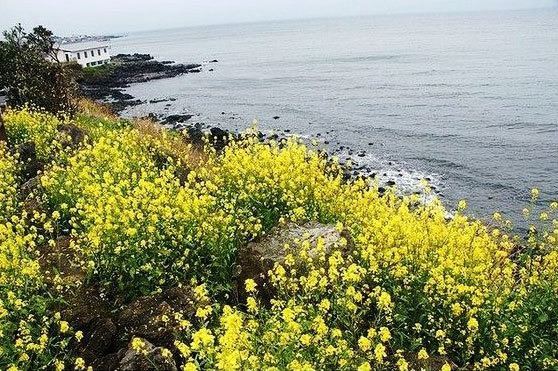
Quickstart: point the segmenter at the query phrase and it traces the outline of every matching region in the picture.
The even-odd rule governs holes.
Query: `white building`
[[[65,44],[60,45],[57,51],[57,57],[59,62],[69,62],[74,61],[78,63],[83,67],[93,67],[102,65],[110,62],[110,47],[108,44],[93,42],[83,42],[85,43]]]

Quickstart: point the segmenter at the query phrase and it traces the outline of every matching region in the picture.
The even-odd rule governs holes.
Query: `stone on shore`
[[[162,122],[162,124],[167,125],[173,125],[173,126],[179,123],[184,123],[191,119],[194,116],[190,114],[173,114],[175,115],[170,115],[164,118]]]

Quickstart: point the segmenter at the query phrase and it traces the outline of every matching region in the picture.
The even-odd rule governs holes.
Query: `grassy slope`
[[[534,368],[557,367],[557,253],[556,204],[547,210],[548,227],[535,233],[518,249],[519,240],[466,217],[460,209],[451,221],[439,202],[420,206],[415,197],[382,196],[364,181],[343,183],[340,168],[315,150],[295,141],[261,143],[248,134],[219,153],[194,147],[181,134],[165,131],[148,122],[124,122],[92,103],[83,102],[81,115],[70,122],[88,135],[85,141],[71,147],[56,118],[27,111],[9,111],[5,118],[11,147],[0,150],[0,290],[1,368],[16,366],[25,370],[75,361],[75,335],[64,320],[53,314],[53,308],[64,308],[58,301],[85,286],[98,286],[102,293],[123,302],[176,285],[193,285],[199,300],[213,303],[197,308],[197,314],[185,320],[185,313],[174,313],[180,324],[173,353],[186,367],[219,368],[380,368],[443,367],[515,368],[517,364]],[[239,248],[284,221],[304,222],[310,220],[333,224],[351,233],[351,252],[345,255],[343,243],[330,252],[304,242],[289,247],[286,262],[275,267],[270,277],[276,293],[272,307],[263,306],[257,289],[248,281],[248,303],[235,303],[228,299],[235,284],[235,261]],[[20,172],[24,160],[12,154],[18,145],[31,140],[36,144],[38,159],[46,165],[31,195],[22,195]],[[61,237],[72,241],[63,261],[44,257],[54,253]]]

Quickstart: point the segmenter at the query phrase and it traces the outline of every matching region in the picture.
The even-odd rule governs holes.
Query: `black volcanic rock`
[[[198,126],[192,126],[185,129],[189,139],[194,145],[198,145],[199,146],[203,145],[203,142],[204,134],[200,127]]]
[[[214,147],[218,150],[222,150],[226,145],[228,141],[229,132],[226,131],[218,127],[212,127],[210,130],[210,135],[213,142]]]
[[[84,95],[94,99],[108,101],[117,112],[122,110],[128,106],[138,104],[131,95],[121,92],[131,84],[166,78],[175,77],[184,74],[201,72],[201,64],[175,64],[171,61],[166,61],[162,62],[154,60],[152,56],[148,54],[119,54],[111,58],[111,64],[101,66],[91,70],[84,71],[78,82]]]
[[[166,102],[170,100],[166,98],[162,98],[160,99],[155,99],[149,100],[150,105],[151,104],[165,102]]]
[[[123,93],[119,90],[113,90],[111,93],[111,97],[116,100],[130,100],[134,98],[132,95],[125,93]]]
[[[118,100],[111,102],[110,101],[110,105],[114,111],[119,112],[129,107],[139,105],[145,103],[145,102],[138,99],[136,100]]]
[[[193,115],[187,114],[177,114],[173,115],[170,115],[165,118],[162,122],[164,124],[172,125],[176,125],[177,123],[181,123],[185,122],[189,120],[193,117]]]
[[[138,62],[151,60],[154,58],[149,54],[145,54],[135,53],[133,54],[118,54],[110,58],[114,61],[129,62]]]

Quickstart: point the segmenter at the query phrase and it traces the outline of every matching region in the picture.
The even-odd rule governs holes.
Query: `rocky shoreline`
[[[89,69],[85,69],[82,75],[78,81],[83,95],[93,99],[110,105],[115,112],[121,112],[127,107],[141,104],[146,102],[136,99],[132,95],[122,92],[132,84],[146,82],[159,79],[170,78],[189,73],[198,73],[202,71],[202,64],[177,64],[172,61],[157,61],[149,54],[135,54],[119,54],[111,58],[111,64]],[[164,99],[156,102],[167,101]]]
[[[79,82],[84,95],[95,100],[109,105],[115,113],[120,113],[128,107],[144,104],[154,104],[167,102],[165,111],[176,98],[161,98],[143,101],[123,91],[132,84],[146,82],[159,79],[170,78],[189,73],[198,73],[202,71],[202,64],[177,64],[172,61],[158,61],[148,54],[139,54],[118,54],[112,58],[112,64],[91,70]],[[206,134],[218,150],[223,148],[226,144],[226,139],[237,134],[218,126],[202,122],[193,122],[194,115],[190,113],[182,113],[164,114],[148,113],[148,118],[170,129],[186,131],[191,139],[196,143],[201,143]],[[344,175],[346,179],[364,177],[378,180],[380,193],[386,192],[387,188],[399,184],[405,173],[400,169],[391,175],[379,169],[374,169],[359,160],[367,155],[367,151],[362,149],[357,151],[338,144],[332,146],[330,155],[339,155],[342,164],[351,166],[344,166]],[[271,139],[280,140],[292,135],[290,129],[285,129],[279,134],[258,133],[262,139]],[[432,183],[430,188],[437,194],[442,195]],[[322,140],[322,133],[317,133],[315,140]],[[330,146],[330,141],[324,140],[323,145]],[[419,194],[422,192],[414,189],[411,193]],[[279,120],[280,116],[273,116],[272,120]],[[218,63],[216,59],[206,63]],[[213,72],[213,67],[208,70]],[[369,143],[369,147],[375,144]],[[324,135],[330,134],[325,131]]]

